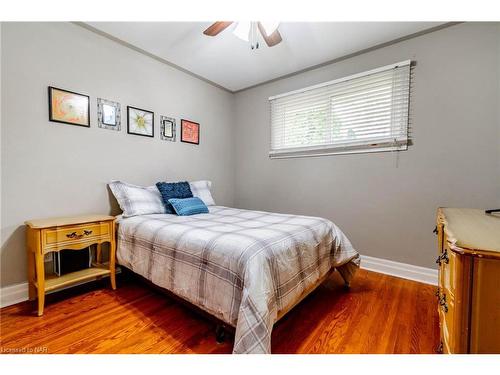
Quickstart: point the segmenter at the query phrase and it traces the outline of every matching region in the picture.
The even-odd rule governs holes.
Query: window
[[[410,60],[403,62],[272,97],[269,98],[271,110],[271,143],[270,158],[305,156],[313,156],[348,153],[400,150],[406,150],[408,145],[408,120],[410,89]]]

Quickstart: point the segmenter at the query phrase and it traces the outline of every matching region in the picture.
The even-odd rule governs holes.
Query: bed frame
[[[224,342],[227,333],[234,335],[235,331],[235,327],[209,313],[200,307],[199,307],[168,290],[155,284],[149,280],[124,266],[120,265],[124,277],[137,279],[163,294],[164,294],[178,302],[192,311],[200,315],[215,324],[215,337],[217,342],[220,343]],[[290,311],[301,302],[336,271],[333,267],[326,275],[319,279],[317,283],[313,285],[304,291],[296,302],[288,308],[278,311],[276,323],[281,319]],[[349,283],[345,283],[344,286],[348,291],[350,287]]]
[[[215,330],[215,337],[217,342],[220,343],[224,342],[227,333],[234,335],[235,331],[235,327],[220,319],[199,307],[168,290],[159,286],[142,276],[136,273],[124,266],[120,265],[123,273],[123,277],[135,278],[148,285],[154,289],[168,296],[194,312],[202,316],[216,325]],[[276,323],[280,320],[290,311],[301,302],[320,285],[334,273],[336,268],[333,268],[329,271],[313,285],[304,291],[294,304],[292,304],[289,308],[278,311]],[[118,236],[118,222],[115,220],[115,235]],[[345,290],[350,290],[350,284],[345,281],[344,286]],[[118,242],[118,238],[116,238],[117,244]]]

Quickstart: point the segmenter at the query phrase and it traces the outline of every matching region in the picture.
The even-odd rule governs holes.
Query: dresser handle
[[[447,295],[443,294],[439,302],[440,305],[445,313],[449,312],[448,311],[448,306],[446,302],[446,296]]]
[[[447,264],[449,263],[449,259],[446,248],[445,250],[441,256],[440,258]]]
[[[83,234],[77,234],[76,232],[72,232],[72,233],[66,235],[67,238],[76,239],[80,239],[93,233],[92,232],[91,230],[85,230],[84,229]]]
[[[447,265],[449,263],[449,259],[446,248],[445,250],[442,254],[437,257],[436,262],[440,267],[443,260]]]
[[[439,345],[436,349],[436,351],[438,354],[442,354],[443,352],[443,342],[441,341]]]

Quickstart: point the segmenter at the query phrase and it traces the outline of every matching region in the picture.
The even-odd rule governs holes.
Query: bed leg
[[[216,327],[215,333],[216,341],[219,344],[223,343],[225,340],[225,330],[223,325],[218,324]]]

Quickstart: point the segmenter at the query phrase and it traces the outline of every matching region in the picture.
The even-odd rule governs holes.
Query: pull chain
[[[251,22],[250,33],[250,37],[251,49],[258,49],[259,47],[259,45],[257,33],[257,23],[255,22]]]

